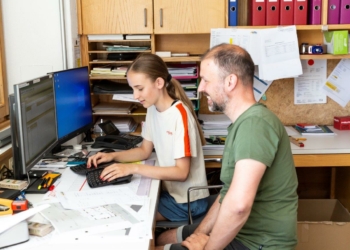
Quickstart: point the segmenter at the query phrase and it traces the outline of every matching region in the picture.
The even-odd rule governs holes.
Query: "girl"
[[[207,185],[202,147],[205,141],[201,128],[195,116],[191,102],[186,95],[179,82],[171,77],[165,63],[159,56],[152,54],[142,54],[128,67],[127,78],[129,84],[133,89],[133,96],[147,109],[146,120],[142,127],[142,133],[143,141],[140,147],[124,151],[109,153],[98,153],[88,159],[87,167],[96,166],[101,163],[113,161],[124,162],[133,162],[147,159],[151,154],[154,147],[156,152],[159,166],[153,166],[137,164],[112,164],[103,170],[101,178],[108,181],[131,174],[138,174],[163,181],[156,220],[165,220],[176,221],[187,220],[187,189],[192,186],[200,186]],[[192,215],[198,216],[206,212],[207,206],[206,198],[209,194],[208,190],[199,190],[191,195],[191,201]]]

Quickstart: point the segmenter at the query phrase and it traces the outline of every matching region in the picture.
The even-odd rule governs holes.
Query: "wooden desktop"
[[[339,199],[344,206],[348,209],[350,208],[350,195],[348,191],[350,187],[350,130],[337,130],[330,126],[329,127],[337,134],[333,136],[302,136],[307,139],[304,143],[304,147],[299,147],[291,143],[291,145],[295,166],[298,168],[315,168],[331,168],[330,174],[329,199]],[[206,162],[206,168],[213,169],[221,168],[221,163],[214,160]],[[205,159],[219,159],[223,156],[217,153],[214,155],[205,155]],[[311,176],[317,178],[317,176]]]

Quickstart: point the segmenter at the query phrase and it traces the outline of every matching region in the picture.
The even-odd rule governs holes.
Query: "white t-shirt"
[[[191,157],[191,161],[190,172],[185,182],[175,181],[162,181],[163,187],[178,203],[187,203],[187,191],[189,187],[196,186],[203,186],[207,185],[206,175],[202,147],[198,130],[195,119],[189,110],[181,101],[177,101],[174,105],[162,112],[158,112],[154,105],[147,109],[146,121],[142,126],[142,134],[143,138],[153,142],[157,155],[159,166],[166,167],[170,167],[175,166],[175,160],[184,157]],[[208,197],[210,192],[206,189],[191,192],[191,201]]]

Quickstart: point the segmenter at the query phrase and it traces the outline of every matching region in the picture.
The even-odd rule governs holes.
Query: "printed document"
[[[300,59],[298,41],[296,30],[296,26],[285,26],[287,27],[282,27],[267,29],[263,29],[258,32],[261,34],[261,38],[260,47],[261,55],[259,67],[259,78],[266,80],[272,80],[284,78],[294,77],[302,74],[302,69]]]
[[[311,59],[307,60],[301,60],[303,72],[303,74],[298,77],[294,79],[294,104],[307,104],[326,103],[327,97],[322,88],[327,78],[327,60],[316,60]]]
[[[225,28],[224,28],[219,28],[215,29],[211,29],[210,49],[211,48],[222,43],[234,44],[239,46],[243,48],[249,52],[255,65],[259,65],[260,61],[260,55],[259,46],[256,45],[260,43],[260,37],[256,30],[250,29]]]
[[[327,95],[343,107],[345,107],[349,101],[350,99],[350,86],[349,82],[350,68],[350,59],[342,59],[334,69],[327,79],[324,85],[323,84],[323,89]]]
[[[295,77],[302,74],[302,69],[300,59],[298,41],[296,30],[296,26],[285,26],[287,27],[269,28],[256,30],[252,29],[232,28],[220,28],[211,30],[210,47],[223,43],[234,44],[239,46],[247,50],[251,56],[254,64],[259,66],[259,78],[266,81],[272,81],[277,79]]]

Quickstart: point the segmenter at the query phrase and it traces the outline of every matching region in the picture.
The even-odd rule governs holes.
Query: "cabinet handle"
[[[163,10],[161,7],[160,12],[160,27],[163,27]]]
[[[144,8],[144,26],[147,27],[147,10],[148,9]]]

